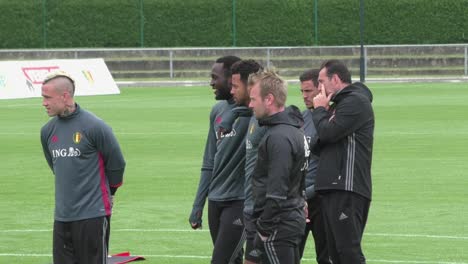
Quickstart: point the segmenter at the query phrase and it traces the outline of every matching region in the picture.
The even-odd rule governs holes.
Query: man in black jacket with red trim
[[[367,218],[370,205],[372,188],[371,179],[371,168],[374,127],[374,115],[372,105],[372,95],[369,89],[362,83],[351,83],[351,74],[347,68],[342,62],[334,60],[324,62],[319,73],[320,92],[314,99],[315,108],[313,118],[319,139],[318,145],[320,158],[318,168],[315,189],[322,197],[322,211],[324,215],[330,257],[334,264],[341,264],[348,263],[352,264],[365,263],[365,258],[361,248],[361,241]]]
[[[250,105],[260,125],[267,127],[266,133],[259,144],[257,162],[252,178],[252,188],[254,204],[253,209],[253,218],[256,222],[257,235],[256,240],[256,247],[261,253],[262,264],[270,263],[299,264],[300,258],[298,246],[305,228],[304,195],[306,162],[309,152],[308,144],[303,133],[300,129],[303,124],[302,115],[297,107],[293,106],[285,108],[286,94],[286,83],[275,73],[267,71],[253,76],[258,80],[250,89]]]

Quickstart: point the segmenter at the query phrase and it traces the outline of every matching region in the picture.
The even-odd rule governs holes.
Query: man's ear
[[[338,75],[339,74],[333,74],[332,79],[334,83],[334,84],[338,84],[342,82],[341,81]]]
[[[269,93],[265,98],[267,101],[267,105],[269,106],[273,104],[274,102],[274,98],[273,94]]]
[[[67,101],[71,98],[71,94],[67,91],[64,91],[62,95],[65,101]]]

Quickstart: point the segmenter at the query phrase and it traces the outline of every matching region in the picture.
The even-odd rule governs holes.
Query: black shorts
[[[53,260],[55,264],[106,264],[108,255],[107,252],[107,243],[106,238],[108,223],[107,217],[101,217],[69,222],[54,221],[53,238]]]

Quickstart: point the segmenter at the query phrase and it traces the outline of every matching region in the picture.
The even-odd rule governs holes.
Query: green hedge
[[[228,46],[232,45],[232,2],[229,0],[220,1],[222,0],[156,0],[151,1],[144,1],[144,13],[145,21],[144,34],[145,38],[144,46],[153,47],[171,47],[194,46]]]
[[[47,0],[47,47],[123,47],[138,46],[139,42],[139,8],[138,1],[118,0],[105,1],[99,0],[75,1],[77,0]]]
[[[323,45],[359,45],[359,0],[148,0],[90,0],[86,1],[68,0],[24,0],[18,1],[0,0],[0,10],[2,10],[0,33],[1,39],[0,48],[45,48],[94,47],[133,47],[244,46],[300,46]],[[468,0],[365,0],[365,44],[427,44],[468,43]],[[318,18],[314,17],[314,1],[318,4]],[[319,30],[315,32],[315,20]],[[233,26],[233,9],[235,22]]]
[[[366,8],[366,25],[367,41],[373,44],[403,44],[468,43],[468,0],[399,0],[397,1],[368,1]],[[377,13],[373,10],[381,10]]]
[[[293,0],[281,1],[263,0],[238,0],[236,9],[237,43],[240,46],[297,46],[312,45],[314,36],[314,20],[314,7],[313,0]]]
[[[37,1],[16,1],[0,0],[0,10],[2,14],[0,16],[0,48],[31,48],[42,47],[43,43],[42,21],[41,4]]]

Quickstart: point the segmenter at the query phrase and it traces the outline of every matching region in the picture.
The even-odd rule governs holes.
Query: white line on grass
[[[409,260],[392,260],[374,259],[366,259],[367,262],[384,263],[405,263],[424,264],[468,264],[468,263],[464,262],[456,262],[438,261],[427,261]]]
[[[13,229],[11,230],[0,230],[0,233],[25,233],[42,232],[52,232],[52,229]]]
[[[461,236],[457,236],[437,235],[417,234],[396,234],[376,233],[366,233],[363,235],[375,236],[394,237],[415,237],[428,238],[447,239],[451,239],[468,240],[468,237]]]
[[[464,240],[468,240],[468,236],[457,236],[439,235],[417,234],[401,234],[379,233],[365,233],[364,236],[371,236],[394,237],[401,237],[426,238],[445,239]],[[112,232],[166,232],[170,233],[171,232],[178,233],[189,232],[193,233],[200,232],[206,232],[210,231],[206,229],[201,230],[183,229],[112,229]],[[26,233],[31,232],[29,233],[38,232],[52,232],[52,229],[12,229],[10,230],[0,230],[0,233]]]
[[[25,107],[29,106],[38,108],[38,110],[41,106],[41,103],[39,102],[40,103],[35,103],[25,104],[27,103],[21,104],[6,104],[1,106],[0,109],[3,108],[12,108],[21,107]]]
[[[457,262],[435,261],[429,261],[407,260],[393,260],[371,259],[366,259],[366,262],[385,263],[399,263],[430,264],[468,264],[468,263],[464,262]],[[151,257],[160,258],[187,258],[194,259],[192,258],[203,259],[211,259],[211,257],[209,256],[203,256],[181,255],[148,255],[142,254],[144,255],[135,254],[135,256]],[[315,262],[316,260],[313,258],[303,258],[300,260],[308,262],[311,261]]]
[[[457,262],[435,261],[429,261],[407,260],[395,260],[373,259],[367,259],[367,262],[384,263],[402,263],[425,264],[468,264],[468,263],[464,262]],[[210,259],[210,256],[188,255],[164,255],[142,254],[132,254],[138,256],[142,256],[148,258],[175,258],[196,259]],[[52,257],[52,254],[38,254],[32,253],[34,254],[10,253],[0,253],[0,257]],[[315,261],[315,259],[309,258],[302,258],[303,261]]]
[[[50,254],[34,254],[36,253],[31,254],[13,253],[0,253],[0,257],[52,257],[52,255]]]
[[[437,261],[427,261],[409,260],[388,260],[372,259],[368,259],[365,261],[369,262],[382,263],[404,263],[423,264],[468,264],[465,262],[455,262]]]
[[[143,255],[137,254],[133,254],[131,255],[147,257],[164,258],[181,258],[198,259],[211,259],[211,256],[206,256],[188,255],[151,255],[141,254]]]
[[[175,233],[184,232],[206,232],[210,231],[208,229],[204,229],[200,230],[201,229],[196,230],[188,229],[116,229],[112,231],[123,232],[177,232]]]
[[[140,135],[144,136],[151,135],[194,135],[194,131],[184,132],[135,132],[118,132],[118,131],[114,134],[121,135],[133,135],[137,136]],[[39,132],[0,132],[0,135],[39,135]],[[201,131],[200,134],[202,133]]]

